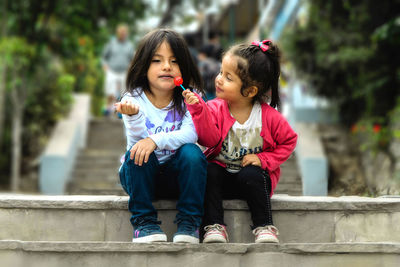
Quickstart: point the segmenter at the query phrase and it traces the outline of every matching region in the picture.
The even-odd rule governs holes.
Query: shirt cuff
[[[141,119],[141,118],[143,115],[143,113],[139,111],[138,114],[132,115],[130,115],[122,114],[123,118],[124,116],[128,122],[131,122]]]
[[[158,149],[163,149],[162,137],[162,133],[158,133],[158,134],[149,135],[149,138],[151,138],[157,146]]]

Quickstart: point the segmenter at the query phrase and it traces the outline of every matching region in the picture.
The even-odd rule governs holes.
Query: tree
[[[12,38],[3,40],[0,46],[0,51],[3,56],[4,64],[10,72],[10,79],[5,81],[6,84],[9,83],[9,87],[11,99],[12,129],[12,151],[11,164],[12,162],[11,171],[11,187],[12,191],[18,190],[20,178],[20,168],[22,144],[21,140],[23,125],[23,114],[27,97],[29,93],[29,86],[27,82],[29,78],[29,73],[27,70],[30,64],[31,59],[34,57],[34,47],[30,45],[24,40],[20,38]]]
[[[52,125],[67,111],[70,101],[73,85],[76,91],[86,91],[89,85],[93,88],[101,86],[101,69],[97,58],[103,45],[114,31],[116,24],[122,22],[128,22],[132,27],[134,32],[135,19],[143,16],[145,6],[142,1],[121,0],[117,1],[108,0],[90,1],[71,0],[63,1],[43,0],[39,1],[19,0],[11,1],[3,0],[0,7],[0,18],[2,35],[0,41],[0,101],[9,100],[0,105],[2,110],[0,117],[0,140],[7,139],[1,150],[12,154],[11,161],[8,153],[1,153],[0,158],[0,179],[3,183],[8,182],[8,168],[12,174],[12,189],[18,189],[20,168],[22,162],[37,156],[41,151],[40,144],[44,143],[44,136],[48,136]],[[75,60],[83,63],[82,69],[78,70],[80,74],[76,79],[71,76],[79,63],[67,64],[68,60]],[[87,50],[83,50],[81,40],[86,40],[91,46],[83,46]],[[10,115],[3,120],[3,113]],[[28,115],[32,120],[23,120]],[[7,54],[8,64],[4,59]]]
[[[4,123],[4,109],[3,111],[5,100],[4,102],[5,95],[5,91],[6,87],[5,78],[7,73],[7,69],[6,65],[4,61],[0,61],[0,150],[2,146],[2,142]],[[7,35],[7,0],[4,0],[2,6],[0,7],[1,21],[0,19],[1,30],[0,28],[1,35],[4,39]]]
[[[400,18],[397,11],[400,7],[399,1],[383,1],[378,4],[373,0],[359,1],[325,1],[311,0],[310,4],[308,20],[304,25],[299,25],[285,36],[285,51],[296,67],[299,77],[304,77],[311,83],[317,94],[327,97],[339,106],[341,120],[349,126],[364,116],[369,117],[373,116],[384,117],[395,105],[396,97],[400,95],[398,74],[400,71],[398,63],[400,58],[398,51],[399,43],[398,32],[400,27],[398,22]],[[385,31],[389,26],[393,30]]]

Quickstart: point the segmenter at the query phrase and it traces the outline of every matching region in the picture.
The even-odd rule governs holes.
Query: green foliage
[[[1,69],[8,68],[11,75],[13,75],[14,81],[9,79],[1,82],[11,83],[13,85],[5,88],[10,90],[21,85],[20,73],[23,69],[27,69],[31,63],[35,55],[35,50],[33,46],[28,44],[24,38],[13,37],[11,38],[6,38],[0,39],[0,57],[2,60],[1,65]]]
[[[400,93],[398,89],[400,84],[399,73],[400,73],[398,48],[400,43],[400,17],[396,11],[400,8],[400,1],[382,1],[378,4],[373,0],[359,1],[344,0],[340,1],[325,1],[311,0],[308,20],[304,25],[300,25],[285,33],[284,42],[285,51],[298,70],[300,76],[309,81],[317,94],[328,98],[339,106],[341,119],[347,124],[351,125],[363,117],[384,117],[394,107],[396,98]],[[383,124],[387,125],[387,119]]]
[[[397,140],[395,141],[399,142],[400,140],[400,98],[399,96],[397,100],[397,104],[395,107],[389,114],[389,118],[392,135],[392,138]]]
[[[50,135],[50,131],[55,122],[65,116],[69,110],[72,100],[72,94],[76,80],[75,77],[65,72],[64,68],[56,58],[48,51],[44,51],[41,60],[42,64],[37,67],[31,81],[35,85],[32,89],[32,92],[27,99],[26,108],[24,119],[25,123],[24,139],[24,149],[28,155],[33,155],[39,151],[46,141],[46,137]]]
[[[0,56],[5,59],[2,62],[2,67],[7,67],[7,78],[4,82],[6,86],[7,96],[7,100],[2,110],[5,114],[5,130],[3,137],[3,143],[2,151],[7,152],[0,155],[0,167],[3,174],[7,174],[9,163],[11,147],[11,123],[14,118],[15,104],[20,108],[24,108],[23,121],[24,122],[22,143],[23,147],[24,162],[36,155],[41,149],[45,140],[43,137],[49,135],[50,128],[59,119],[67,113],[72,100],[72,93],[75,81],[74,77],[64,72],[64,70],[57,57],[47,49],[37,50],[37,47],[28,43],[24,38],[17,37],[1,38],[0,45]],[[16,93],[17,102],[12,101],[12,93]],[[7,177],[0,177],[0,180],[7,180]]]
[[[391,139],[391,132],[389,128],[383,124],[386,120],[383,118],[367,118],[359,121],[351,127],[351,131],[356,140],[360,145],[360,151],[369,151],[375,154],[381,150],[386,150]]]
[[[92,112],[96,115],[100,115],[103,99],[102,90],[103,74],[98,58],[104,45],[108,40],[111,34],[113,34],[118,23],[124,22],[131,26],[131,34],[135,34],[134,20],[143,16],[145,7],[142,1],[121,0],[117,1],[108,0],[88,1],[73,0],[66,2],[49,0],[33,1],[16,0],[9,3],[8,11],[9,15],[9,27],[8,31],[14,34],[25,36],[29,42],[37,44],[38,48],[47,47],[55,54],[59,55],[66,66],[67,72],[76,77],[76,81],[74,91],[81,92],[89,92],[92,96]]]
[[[68,73],[71,73],[76,79],[75,90],[73,91],[80,92],[84,92],[89,93],[92,97],[92,105],[91,105],[93,114],[100,115],[101,111],[103,94],[103,73],[100,67],[100,58],[95,55],[93,42],[91,38],[87,36],[82,36],[75,41],[78,43],[78,48],[75,55],[65,60],[65,65]],[[101,90],[97,90],[97,88],[101,88]]]

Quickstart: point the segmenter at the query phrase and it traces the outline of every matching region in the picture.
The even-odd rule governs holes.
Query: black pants
[[[224,212],[222,202],[223,199],[242,199],[246,200],[250,210],[253,224],[252,229],[260,226],[273,225],[270,200],[271,184],[269,173],[257,166],[250,165],[243,168],[237,173],[229,173],[226,169],[215,163],[209,163],[207,170],[207,181],[205,199],[205,212],[203,220],[203,225],[219,224],[224,225]]]

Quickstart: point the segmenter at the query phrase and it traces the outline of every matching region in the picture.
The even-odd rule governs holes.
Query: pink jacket
[[[271,196],[276,187],[280,177],[280,165],[287,160],[295,148],[297,140],[297,135],[292,129],[284,117],[276,110],[269,105],[265,103],[261,105],[262,109],[262,127],[260,135],[263,139],[263,151],[257,154],[261,162],[261,167],[269,172],[271,180]],[[224,167],[226,165],[213,159],[221,152],[222,143],[236,120],[230,114],[227,102],[221,99],[214,99],[206,103],[197,95],[200,101],[200,104],[187,105],[188,109],[191,114],[198,136],[198,143],[203,146],[207,147],[204,153],[210,162],[215,162]]]

